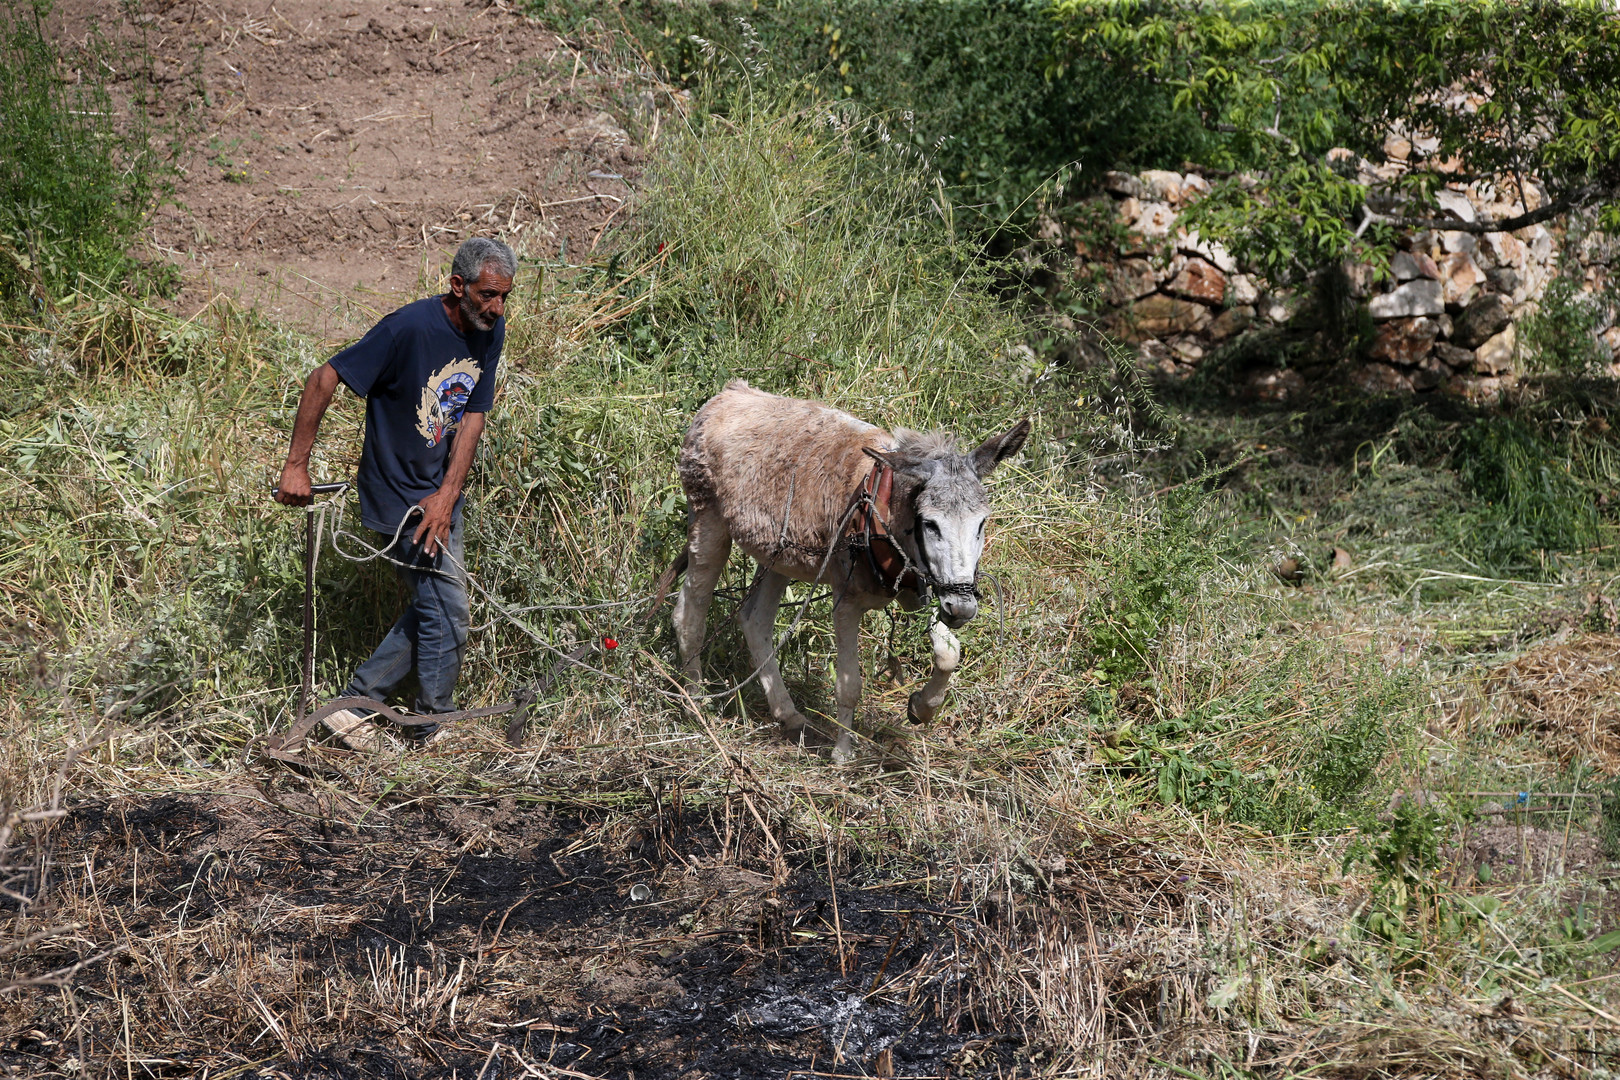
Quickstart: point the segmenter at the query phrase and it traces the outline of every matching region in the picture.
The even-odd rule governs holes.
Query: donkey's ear
[[[1022,447],[1031,429],[1030,419],[1025,418],[1005,433],[989,438],[973,451],[970,457],[976,473],[981,479],[989,475],[1000,462],[1016,454]]]
[[[933,471],[938,459],[923,458],[904,450],[887,451],[863,446],[863,452],[877,462],[887,465],[897,473],[918,481],[926,481]]]

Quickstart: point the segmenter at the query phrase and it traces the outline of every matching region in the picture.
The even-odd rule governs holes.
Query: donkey
[[[772,395],[736,379],[699,409],[683,443],[677,464],[692,516],[683,559],[687,574],[674,607],[674,623],[683,671],[695,683],[700,677],[699,655],[712,595],[735,540],[760,566],[740,614],[744,634],[772,715],[788,738],[798,738],[806,722],[787,694],[775,657],[774,624],[789,579],[832,585],[837,656],[835,764],[854,760],[854,717],[862,686],[857,637],[863,614],[897,600],[906,611],[921,609],[931,591],[938,599],[938,618],[930,629],[934,666],[928,683],[908,699],[908,715],[916,724],[932,721],[960,659],[960,643],[953,633],[978,613],[977,576],[989,506],[982,480],[1002,461],[1020,450],[1031,428],[1027,418],[966,454],[957,452],[953,437],[898,429],[892,434],[824,404]]]

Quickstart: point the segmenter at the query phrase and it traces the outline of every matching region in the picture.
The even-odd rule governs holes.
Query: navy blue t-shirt
[[[465,412],[486,413],[492,404],[496,370],[504,341],[504,318],[488,332],[471,331],[464,335],[453,326],[438,295],[411,303],[386,316],[357,343],[339,352],[329,362],[351,391],[367,399],[365,437],[357,479],[363,523],[373,529],[392,535],[407,510],[442,486],[453,436]]]

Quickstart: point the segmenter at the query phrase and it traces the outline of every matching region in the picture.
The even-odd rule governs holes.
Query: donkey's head
[[[947,435],[925,435],[902,429],[896,430],[896,450],[867,452],[893,468],[897,478],[891,526],[911,560],[938,598],[940,620],[953,629],[962,626],[978,613],[977,575],[990,508],[983,481],[997,465],[1020,450],[1031,428],[1026,418],[1003,434],[989,438],[967,455],[957,451],[954,438]],[[922,595],[907,596],[902,590],[901,603],[911,610],[922,605]]]

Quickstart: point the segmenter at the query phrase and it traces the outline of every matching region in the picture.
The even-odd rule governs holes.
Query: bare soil
[[[56,18],[66,41],[87,44],[91,31],[130,46],[118,76],[125,101],[143,101],[154,122],[181,137],[176,188],[150,224],[151,253],[180,267],[184,287],[174,304],[187,314],[221,291],[278,318],[335,339],[352,337],[394,306],[439,289],[453,247],[469,235],[501,235],[528,257],[576,260],[604,242],[641,172],[641,137],[652,131],[654,99],[598,48],[563,36],[498,4],[464,0],[240,0],[150,0],[131,9],[90,0],[64,0]]]

